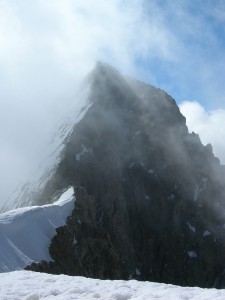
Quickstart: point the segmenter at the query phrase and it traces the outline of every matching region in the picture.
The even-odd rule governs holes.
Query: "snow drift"
[[[55,234],[55,228],[56,228],[65,224],[67,218],[73,209],[75,197],[73,196],[74,192],[72,187],[68,188],[54,204],[21,208],[6,212],[0,215],[0,272],[4,272],[22,269],[33,261],[39,261],[43,259],[48,261],[51,260],[48,250],[51,240]]]

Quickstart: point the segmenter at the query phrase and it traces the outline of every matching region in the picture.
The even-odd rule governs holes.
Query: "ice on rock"
[[[152,175],[153,174],[155,173],[154,169],[150,169],[149,168],[148,173]]]
[[[172,200],[175,199],[175,195],[174,194],[170,194],[172,195],[168,196],[168,200]]]
[[[207,230],[205,230],[203,234],[203,238],[204,237],[211,235],[211,233]]]
[[[188,222],[186,223],[190,230],[194,233],[196,232],[196,228],[193,226]]]
[[[191,258],[197,258],[197,254],[196,251],[192,250],[193,251],[188,251],[188,256]]]
[[[79,161],[80,161],[81,156],[84,154],[93,151],[91,149],[87,149],[82,143],[81,148],[82,146],[82,151],[81,152],[76,154],[76,160]]]
[[[195,184],[194,193],[194,197],[193,195],[194,201],[197,201],[200,193],[206,189],[207,185],[208,179],[207,177],[203,177],[200,183],[199,184]]]

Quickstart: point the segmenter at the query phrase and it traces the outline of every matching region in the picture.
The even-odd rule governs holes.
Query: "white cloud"
[[[135,0],[129,1],[117,0],[113,1],[91,0],[19,0],[0,0],[0,130],[1,143],[0,154],[0,177],[5,179],[0,184],[1,195],[0,202],[5,200],[14,186],[25,179],[30,169],[37,167],[39,161],[36,153],[45,146],[49,138],[49,134],[62,113],[68,106],[71,101],[77,102],[73,95],[80,81],[92,68],[96,60],[102,60],[110,63],[121,70],[129,74],[134,74],[136,69],[135,60],[144,57],[160,57],[171,61],[174,57],[173,45],[170,41],[173,37],[162,24],[146,17],[142,2]]]
[[[0,202],[5,199],[14,183],[22,180],[27,172],[28,166],[33,166],[33,160],[36,151],[46,144],[49,132],[62,112],[73,99],[73,95],[81,79],[93,66],[96,60],[103,60],[115,66],[125,73],[136,76],[164,88],[179,101],[185,97],[190,99],[189,92],[193,91],[199,95],[205,94],[207,99],[219,99],[218,95],[222,96],[225,71],[225,57],[223,49],[219,52],[220,41],[201,14],[190,10],[190,1],[124,0],[94,0],[0,0],[0,136],[1,140],[0,159],[0,178],[5,178],[5,183],[0,182],[1,197]],[[222,20],[217,7],[214,12],[215,18]],[[207,14],[211,9],[212,5],[203,6]],[[223,105],[221,100],[216,105]],[[21,163],[24,167],[22,171]]]
[[[187,101],[180,104],[180,108],[181,112],[186,118],[187,125],[190,131],[194,131],[195,133],[199,134],[203,144],[205,145],[211,143],[213,147],[214,154],[220,159],[221,163],[225,164],[225,130],[224,132],[225,124],[225,110],[221,109],[213,110],[208,112],[197,102],[193,102]]]

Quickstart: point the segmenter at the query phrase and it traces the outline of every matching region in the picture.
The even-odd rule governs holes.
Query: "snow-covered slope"
[[[95,299],[106,300],[149,300],[153,299],[164,300],[212,300],[225,300],[225,290],[207,289],[203,289],[195,287],[184,287],[148,282],[139,282],[134,280],[126,281],[120,281],[100,280],[81,277],[72,277],[64,275],[52,275],[27,271],[17,271],[13,272],[0,274],[0,300],[23,300],[54,299],[58,300],[81,299],[91,300]]]
[[[4,272],[22,269],[27,265],[33,261],[39,261],[43,259],[50,260],[48,249],[51,240],[55,234],[55,228],[64,225],[74,206],[74,191],[72,187],[70,187],[62,194],[58,201],[52,204],[41,206],[35,206],[17,209],[4,213],[0,215],[0,272]]]

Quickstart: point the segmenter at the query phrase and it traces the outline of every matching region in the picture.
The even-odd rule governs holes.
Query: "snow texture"
[[[139,282],[134,280],[126,281],[118,281],[102,280],[79,277],[75,277],[63,275],[53,275],[28,271],[14,271],[0,274],[0,300],[33,300],[44,299],[48,300],[52,299],[59,300],[80,299],[92,300],[96,299],[103,300],[127,300],[131,299],[140,300],[160,299],[173,300],[225,300],[225,290],[207,289],[203,289],[195,287],[182,287],[164,284],[148,282]]]
[[[39,262],[43,259],[48,261],[51,260],[48,250],[51,240],[56,233],[55,228],[65,225],[67,217],[70,215],[74,206],[74,189],[71,187],[66,190],[56,202],[52,204],[40,206],[36,206],[21,208],[9,211],[0,215],[0,272],[12,271],[22,269],[33,261]]]

